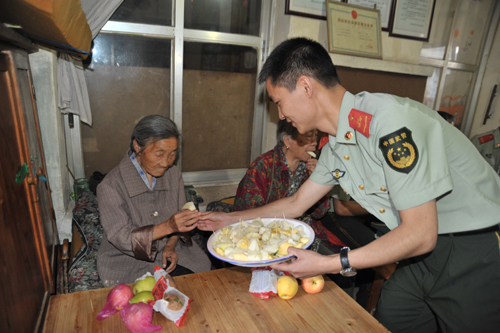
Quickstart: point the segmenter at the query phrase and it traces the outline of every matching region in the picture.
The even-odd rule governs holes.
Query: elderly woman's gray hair
[[[287,122],[284,118],[284,120],[279,120],[277,128],[277,133],[276,131],[278,144],[283,145],[284,145],[283,137],[285,136],[285,135],[290,137],[291,139],[296,140],[298,136],[299,133],[297,129],[293,126],[291,122]]]
[[[138,153],[134,148],[133,141],[136,140],[137,144],[141,147],[141,151],[146,148],[147,145],[157,141],[174,137],[174,138],[179,139],[180,135],[179,131],[175,123],[167,117],[160,115],[150,115],[141,119],[134,128],[130,141],[130,148],[133,152]]]

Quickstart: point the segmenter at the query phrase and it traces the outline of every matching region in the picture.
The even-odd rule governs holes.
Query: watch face
[[[355,276],[358,273],[354,270],[351,270],[347,271],[342,271],[340,272],[342,276],[349,277]]]

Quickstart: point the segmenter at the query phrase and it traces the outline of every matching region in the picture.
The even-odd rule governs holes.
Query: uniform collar
[[[139,174],[129,157],[132,152],[129,150],[122,160],[119,165],[120,172],[129,196],[133,197],[146,192],[150,191]],[[162,177],[158,177],[155,186],[154,191],[163,190],[169,190],[170,186],[169,185],[167,174],[169,171],[168,169]]]
[[[355,104],[355,96],[346,90],[343,97],[339,114],[337,133],[335,141],[339,143],[352,144],[356,144],[356,131],[349,126],[349,121],[348,117]]]

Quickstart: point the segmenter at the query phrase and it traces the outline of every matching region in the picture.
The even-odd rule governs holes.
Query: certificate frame
[[[329,52],[364,57],[375,58],[382,59],[382,54],[381,32],[380,19],[380,11],[370,8],[338,2],[331,0],[326,0],[327,27]]]
[[[421,41],[428,42],[429,40],[436,0],[393,0],[389,36]],[[408,7],[417,4],[421,6],[416,12],[415,8],[412,13],[409,14]],[[408,18],[408,16],[413,16],[413,18]],[[418,16],[415,14],[421,14]],[[426,8],[423,7],[425,4]]]
[[[322,6],[326,2],[317,0],[286,0],[285,9],[285,14],[301,16],[310,18],[326,20],[326,10],[327,9],[323,10],[323,6],[320,10],[319,7],[321,2]],[[345,0],[335,0],[339,2],[347,0]]]
[[[380,10],[380,21],[381,27],[383,31],[390,31],[391,16],[392,14],[393,0],[345,0],[346,3],[365,7],[375,9],[375,6],[378,5],[376,9]]]

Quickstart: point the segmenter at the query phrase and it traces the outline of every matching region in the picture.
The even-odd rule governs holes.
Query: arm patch
[[[381,150],[387,163],[393,170],[407,174],[414,168],[418,161],[419,155],[417,147],[412,137],[411,132],[407,127],[402,127],[401,129],[384,136],[379,139],[379,147]]]

